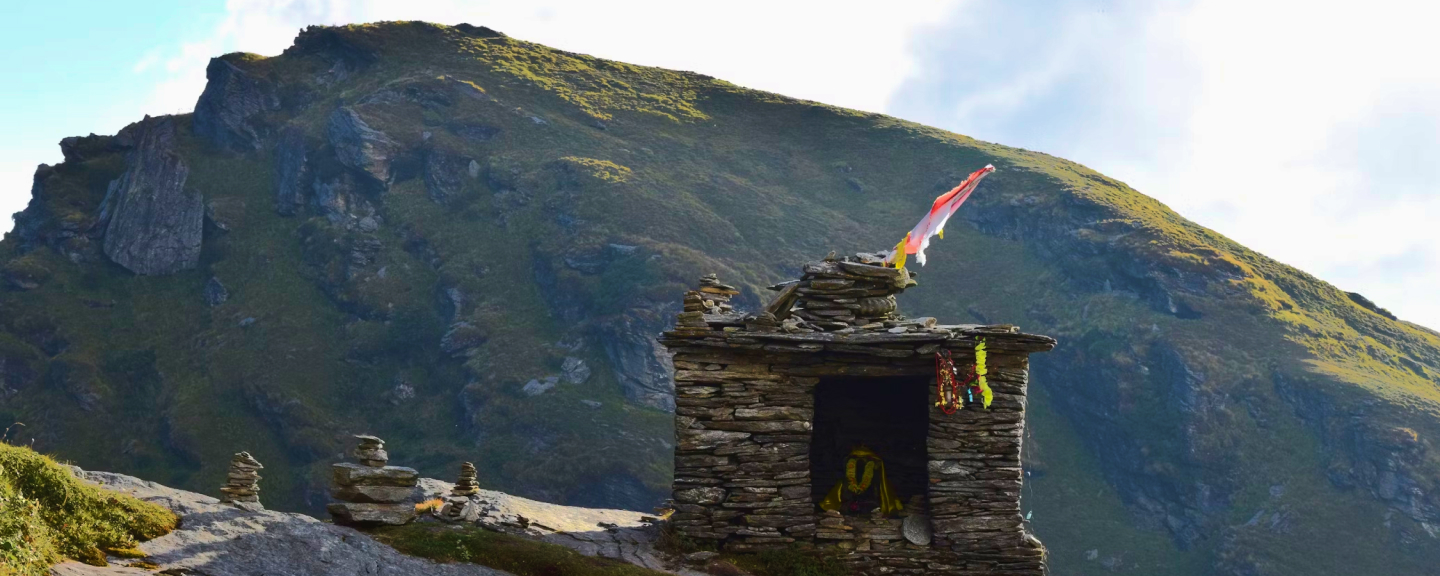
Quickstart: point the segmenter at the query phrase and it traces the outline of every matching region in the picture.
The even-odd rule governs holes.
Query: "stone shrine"
[[[1020,513],[1021,455],[1029,353],[1052,350],[1056,341],[1005,325],[941,325],[933,318],[907,319],[897,313],[895,295],[915,284],[915,273],[883,265],[883,254],[861,254],[806,264],[801,279],[770,287],[780,293],[764,311],[747,316],[730,309],[729,299],[740,292],[709,274],[686,296],[676,327],[659,338],[673,354],[677,406],[673,528],[678,534],[738,552],[800,546],[833,549],[860,574],[919,574],[923,573],[1045,575],[1045,548],[1029,532]],[[819,505],[847,485],[858,493],[880,484],[893,493],[889,505],[867,510],[860,497],[824,510]],[[937,366],[952,363],[962,388],[937,386]],[[857,453],[872,455],[879,471],[856,472]]]

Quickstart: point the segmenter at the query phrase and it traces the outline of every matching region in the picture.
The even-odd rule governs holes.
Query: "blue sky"
[[[60,160],[57,142],[63,136],[112,132],[143,115],[189,111],[203,86],[208,57],[237,50],[277,55],[304,25],[396,20],[483,24],[523,39],[607,58],[705,73],[742,85],[912,119],[986,140],[1074,159],[1130,184],[1202,224],[1348,290],[1361,292],[1404,318],[1440,329],[1440,200],[1440,71],[1440,37],[1431,28],[1440,15],[1430,3],[1380,0],[1360,4],[1310,0],[918,0],[802,2],[739,0],[723,3],[443,0],[231,0],[220,2],[167,0],[142,3],[94,2],[11,3],[0,39],[0,73],[8,81],[0,96],[0,213],[23,209],[35,164]]]

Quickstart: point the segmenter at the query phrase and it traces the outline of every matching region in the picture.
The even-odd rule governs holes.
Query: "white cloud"
[[[1440,268],[1440,236],[1432,231],[1440,216],[1440,70],[1434,63],[1440,40],[1429,28],[1439,14],[1431,5],[1390,1],[1351,3],[1210,0],[1151,2],[1120,0],[990,4],[953,13],[948,23],[913,43],[923,72],[903,85],[892,100],[894,112],[979,138],[1039,150],[1076,160],[1124,181],[1191,218],[1246,245],[1349,290],[1361,292],[1406,319],[1440,328]]]

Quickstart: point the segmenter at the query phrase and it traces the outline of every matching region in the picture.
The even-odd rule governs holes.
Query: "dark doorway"
[[[818,503],[829,489],[843,478],[847,456],[854,447],[863,444],[875,452],[883,459],[889,481],[902,502],[925,493],[928,479],[926,440],[928,433],[928,378],[921,376],[898,377],[823,377],[816,387],[814,424],[811,447],[812,489],[814,500]]]

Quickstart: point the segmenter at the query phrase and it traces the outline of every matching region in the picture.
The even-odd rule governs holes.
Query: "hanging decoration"
[[[949,351],[943,349],[936,352],[936,372],[937,400],[934,405],[947,415],[953,414],[964,407],[965,403],[975,404],[977,400],[987,411],[993,400],[993,391],[988,383],[987,351],[985,342],[982,338],[975,346],[975,363],[963,381],[959,375]]]
[[[936,365],[937,401],[934,405],[947,415],[953,414],[962,408],[961,386],[954,363],[948,350],[942,349],[936,352]]]
[[[986,364],[987,358],[986,343],[982,338],[975,347],[975,365],[973,371],[972,393],[976,392],[980,394],[983,407],[988,410],[993,400],[993,393],[987,381],[988,368]]]

